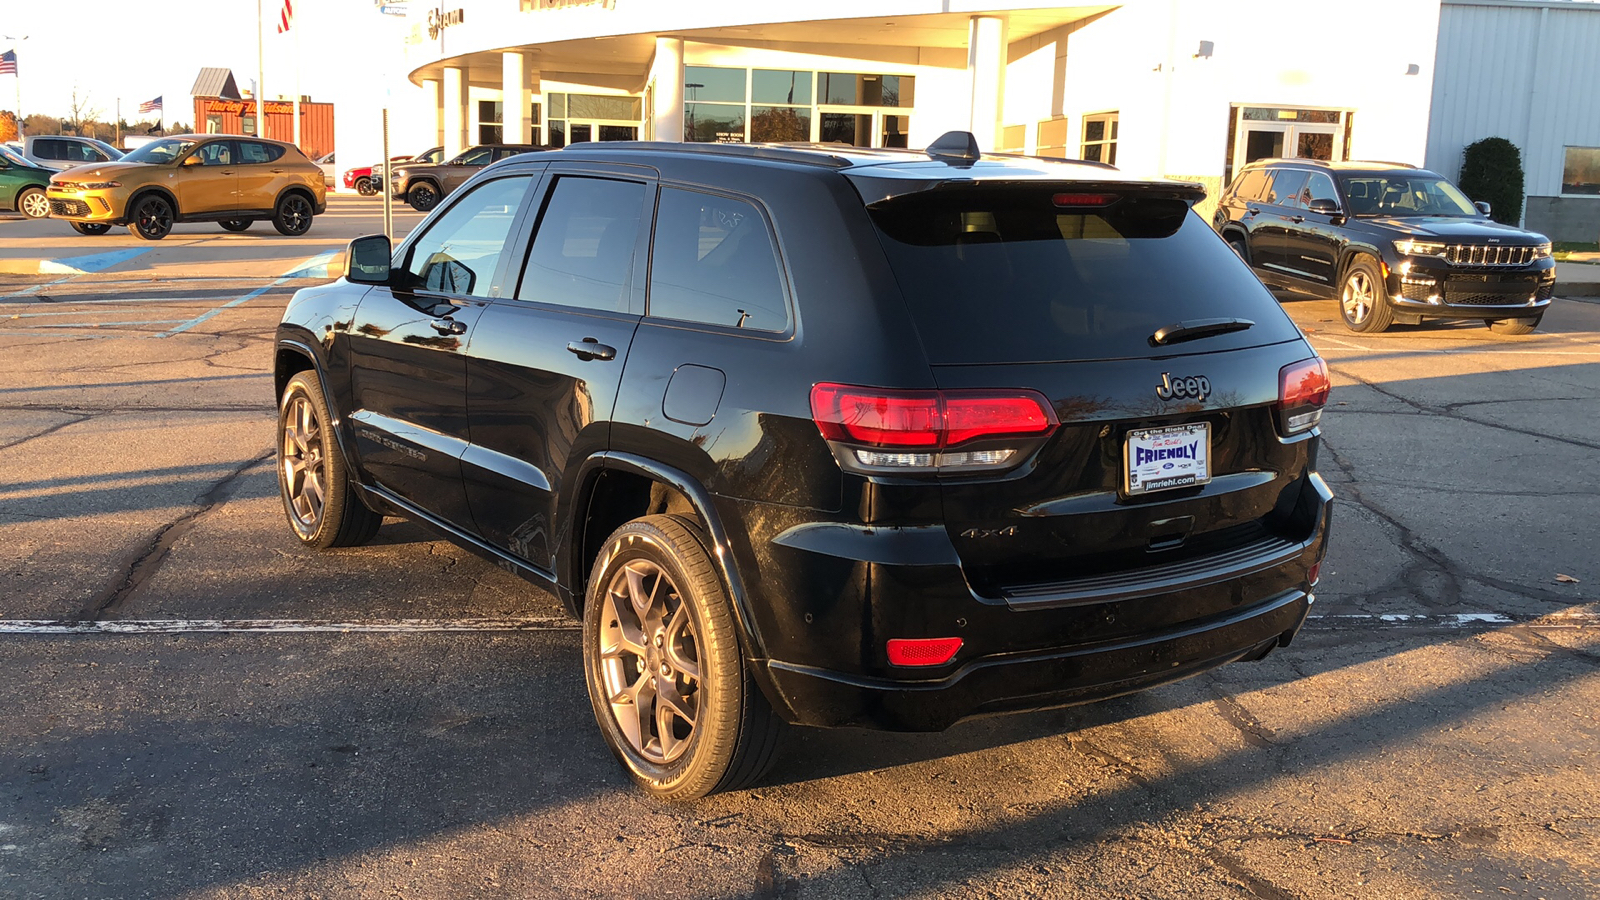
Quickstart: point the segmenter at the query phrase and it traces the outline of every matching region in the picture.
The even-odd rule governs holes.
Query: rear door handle
[[[465,333],[467,329],[465,324],[448,317],[431,320],[430,324],[433,329],[441,334],[452,335],[460,335]]]
[[[614,360],[616,356],[616,349],[608,345],[600,344],[595,337],[586,337],[580,341],[572,341],[567,344],[567,350],[578,356],[580,360],[587,361],[598,359],[604,361]]]

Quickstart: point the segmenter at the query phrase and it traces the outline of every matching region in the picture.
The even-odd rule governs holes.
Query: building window
[[[1600,148],[1590,147],[1566,147],[1561,192],[1563,194],[1593,196],[1600,195]]]
[[[542,133],[541,102],[534,102],[531,107],[530,116],[530,131],[531,135],[530,140],[533,145],[542,145]]]
[[[1080,158],[1087,161],[1103,162],[1112,165],[1116,164],[1119,118],[1119,112],[1108,113],[1085,116],[1083,120]]]
[[[1002,127],[1000,145],[996,151],[1003,153],[1024,153],[1026,149],[1026,125],[1008,125]]]
[[[684,140],[694,142],[771,142],[819,140],[864,146],[907,147],[910,116],[890,113],[912,107],[915,79],[911,76],[689,66],[685,68]],[[846,107],[850,109],[824,109],[820,107]]]
[[[478,104],[478,144],[501,143],[503,139],[503,106],[501,101],[480,100]]]
[[[641,97],[631,96],[550,93],[545,99],[549,109],[549,146],[560,147],[580,142],[637,139],[643,109]],[[537,133],[533,141],[540,142]]]

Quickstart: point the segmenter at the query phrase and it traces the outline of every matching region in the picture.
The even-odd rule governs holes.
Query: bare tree
[[[72,92],[70,108],[70,116],[65,124],[69,124],[74,134],[81,134],[85,124],[98,119],[103,111],[91,105],[91,95],[85,91],[80,99],[78,88],[75,84]]]

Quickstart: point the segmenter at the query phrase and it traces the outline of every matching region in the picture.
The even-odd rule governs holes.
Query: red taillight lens
[[[910,639],[890,639],[887,643],[887,653],[890,663],[897,666],[936,666],[948,663],[955,655],[963,644],[962,639],[957,637],[942,638]]]
[[[1319,561],[1310,567],[1307,574],[1307,582],[1312,586],[1316,586],[1320,579],[1320,568],[1322,563]]]
[[[1320,358],[1312,358],[1283,367],[1280,371],[1278,408],[1281,430],[1286,436],[1308,430],[1318,424],[1322,410],[1328,399],[1331,386],[1325,362]]]
[[[856,388],[834,384],[818,384],[811,391],[811,406],[814,419],[826,439],[882,447],[936,447],[940,443],[942,428],[940,399],[936,391],[895,391]]]
[[[1059,423],[1045,396],[1031,390],[893,390],[824,383],[813,386],[809,400],[814,420],[844,468],[862,473],[936,471],[946,472],[994,470],[1017,464]],[[951,449],[982,441],[978,450],[959,451]]]

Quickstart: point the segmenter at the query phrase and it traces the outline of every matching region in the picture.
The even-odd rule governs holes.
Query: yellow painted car
[[[326,190],[321,169],[292,144],[246,136],[190,134],[165,137],[139,147],[116,162],[70,169],[52,177],[47,192],[51,217],[69,220],[75,230],[84,235],[104,234],[114,225],[127,225],[133,234],[145,240],[160,240],[179,222],[218,222],[225,231],[243,232],[256,220],[269,220],[281,234],[293,236],[308,232],[314,216],[326,211]]]

